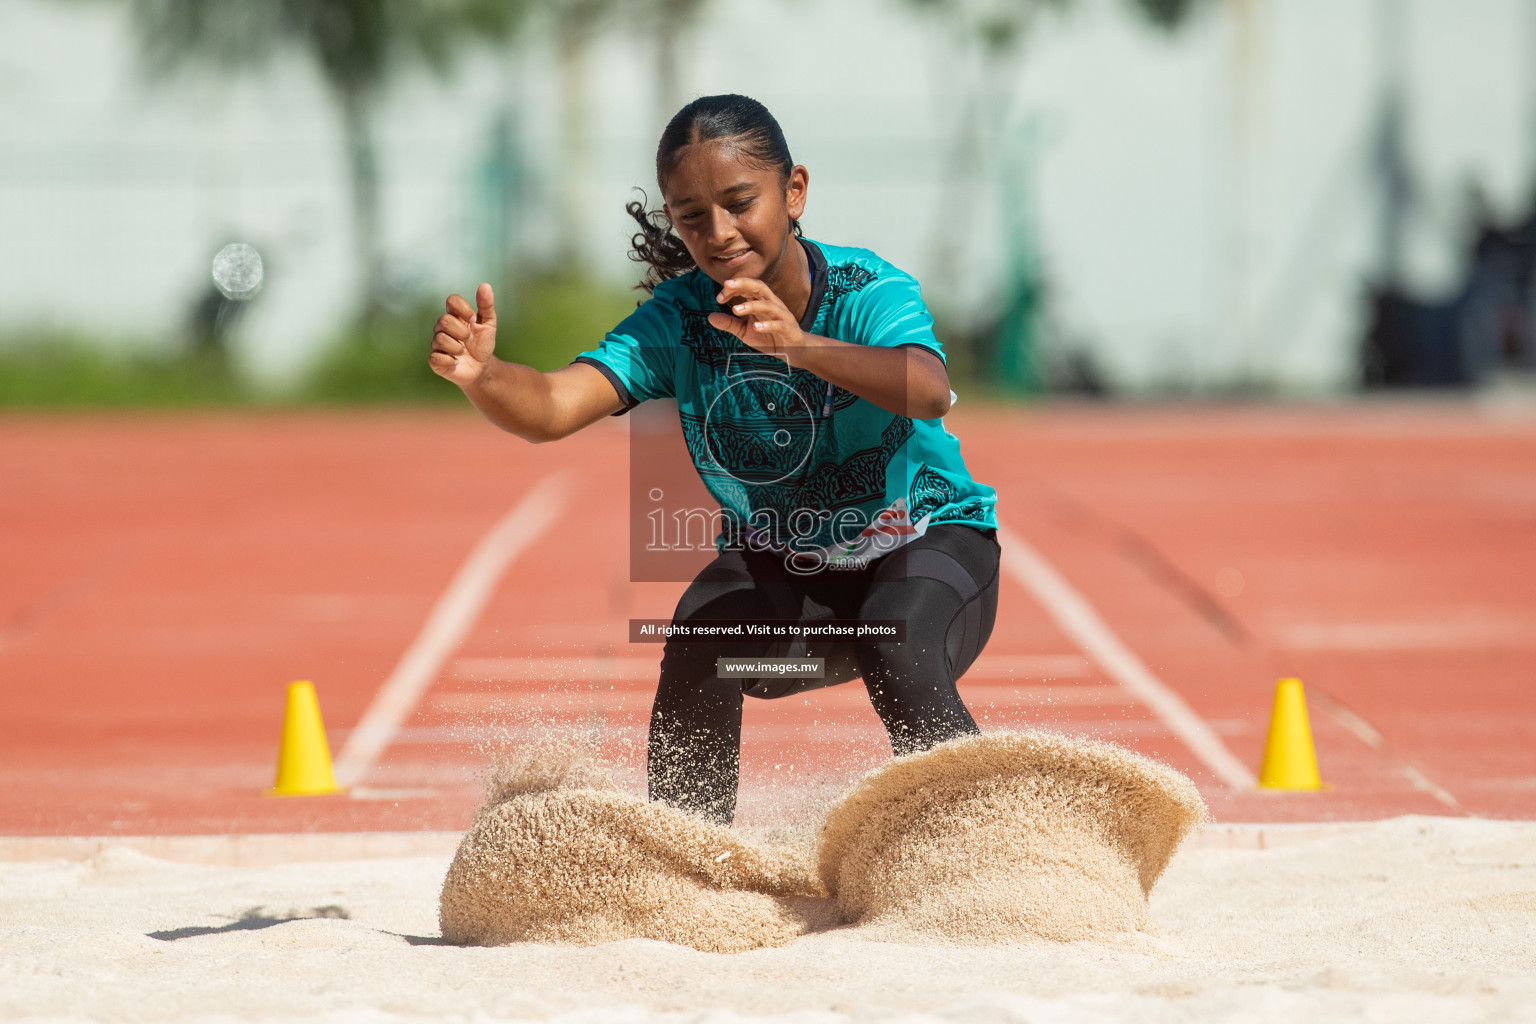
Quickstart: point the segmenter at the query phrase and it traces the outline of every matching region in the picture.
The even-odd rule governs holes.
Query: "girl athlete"
[[[672,621],[901,620],[904,640],[722,642],[674,637],[666,642],[648,736],[649,796],[728,825],[736,804],[743,697],[772,698],[861,677],[897,756],[978,731],[955,686],[990,636],[996,612],[999,556],[992,489],[973,481],[942,418],[952,402],[944,359],[916,280],[870,252],[803,239],[799,224],[807,199],[808,169],[793,162],[779,125],[760,102],[725,94],[688,103],[665,127],[657,152],[657,182],[665,204],[659,213],[628,204],[639,227],[631,257],[650,266],[643,286],[652,296],[573,364],[549,373],[493,357],[496,322],[491,286],[479,285],[475,307],[454,294],[435,326],[429,363],[493,423],[532,442],[555,440],[652,398],[676,398],[687,448],[704,483],[722,506],[716,556],[680,598]],[[813,680],[718,676],[717,657],[758,658],[788,653],[825,657],[825,677]]]

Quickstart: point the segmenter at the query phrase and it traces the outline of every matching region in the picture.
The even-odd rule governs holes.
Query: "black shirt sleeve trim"
[[[613,414],[616,416],[625,414],[639,404],[613,369],[599,360],[586,356],[579,356],[572,363],[582,363],[594,367],[605,377],[614,388],[624,407]]]
[[[898,348],[916,347],[928,352],[939,358],[941,362],[947,366],[947,360],[942,351],[933,347],[920,342],[906,342],[891,347]]]
[[[828,275],[826,258],[817,245],[800,237],[799,240],[808,258],[811,280],[811,292],[804,315],[799,323],[802,331],[809,332],[813,326],[825,295]]]

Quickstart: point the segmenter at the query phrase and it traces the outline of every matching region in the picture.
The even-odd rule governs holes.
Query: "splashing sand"
[[[787,944],[825,916],[825,892],[806,853],[759,845],[742,835],[663,805],[647,803],[615,789],[605,773],[580,760],[534,755],[492,773],[489,797],[460,845],[443,884],[439,914],[442,937],[455,944],[496,945],[520,940],[588,945],[628,938],[658,939],[713,952],[730,952]]]
[[[895,760],[869,773],[829,810],[819,836],[818,864],[799,850],[757,844],[743,834],[620,792],[597,766],[567,752],[541,750],[493,773],[489,798],[461,843],[443,885],[440,909],[441,934],[452,943],[490,945],[521,941],[591,944],[636,937],[659,939],[718,953],[781,945],[842,920],[905,940],[998,944],[1038,937],[1068,941],[1150,928],[1147,895],[1185,835],[1208,816],[1193,783],[1170,768],[1110,745],[1036,733],[969,737]]]
[[[1032,937],[1071,940],[1150,928],[1147,895],[1189,830],[1207,820],[1207,810],[1192,782],[1175,770],[1111,745],[1040,733],[986,735],[953,741],[921,754],[893,761],[867,774],[827,815],[820,838],[819,871],[845,919],[913,938],[979,943],[1009,942]]]

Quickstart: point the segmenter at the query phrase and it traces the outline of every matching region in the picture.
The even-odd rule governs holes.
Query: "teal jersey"
[[[940,419],[916,420],[893,414],[775,356],[761,353],[708,323],[708,313],[726,311],[715,299],[720,286],[698,269],[659,284],[651,297],[608,334],[599,347],[576,358],[602,371],[628,409],[648,399],[676,398],[686,446],[705,485],[722,506],[720,547],[748,544],[758,549],[815,553],[826,561],[858,563],[884,553],[944,522],[995,530],[995,490],[972,479],[962,459],[959,443]],[[803,241],[813,277],[811,295],[801,326],[806,332],[855,344],[894,348],[916,345],[945,358],[916,280],[868,250]]]

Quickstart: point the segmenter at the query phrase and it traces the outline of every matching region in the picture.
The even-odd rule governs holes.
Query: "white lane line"
[[[1507,620],[1503,621],[1466,621],[1297,624],[1280,628],[1280,646],[1302,651],[1405,651],[1528,646],[1536,644],[1536,622]]]
[[[447,671],[454,679],[472,682],[536,682],[542,680],[568,681],[573,679],[632,680],[655,682],[659,670],[660,648],[658,644],[656,655],[641,657],[476,657],[455,659]],[[1080,654],[994,655],[982,653],[966,671],[965,681],[1087,678],[1094,673],[1092,663]]]
[[[1428,794],[1441,803],[1456,812],[1465,814],[1466,812],[1453,795],[1432,781],[1420,771],[1412,766],[1404,764],[1400,768],[1400,772],[1405,779],[1417,789]]]
[[[413,711],[447,659],[473,625],[508,565],[556,521],[570,489],[570,474],[559,471],[539,481],[497,525],[478,542],[440,598],[422,628],[349,735],[335,763],[337,784],[352,787],[370,771]]]
[[[750,721],[743,726],[743,744],[767,743],[788,744],[797,752],[812,748],[830,748],[834,751],[848,743],[872,741],[874,751],[889,751],[888,735],[878,722],[862,716],[838,722],[834,730],[816,730],[801,725]],[[535,725],[476,725],[408,726],[401,729],[393,742],[398,745],[472,745],[487,742],[537,742],[550,740],[552,723],[545,722]],[[1169,731],[1159,720],[1145,719],[1069,724],[1057,727],[1060,734],[1094,740],[1130,741],[1145,737],[1166,737]],[[649,729],[644,717],[628,723],[606,723],[604,736],[608,738],[644,743]],[[567,717],[559,726],[574,733],[587,723],[580,714]],[[372,787],[364,787],[365,795],[383,791]],[[825,764],[841,763],[830,755]],[[806,761],[821,760],[819,756]]]
[[[1074,685],[1068,686],[971,683],[968,675],[960,681],[961,692],[968,702],[989,702],[996,706],[1040,704],[1061,708],[1076,707],[1098,707],[1106,705],[1122,705],[1134,702],[1134,697],[1119,685]]]
[[[1251,789],[1257,784],[1254,774],[1231,753],[1206,722],[1197,715],[1182,698],[1147,669],[1140,659],[1114,634],[1090,604],[1061,575],[1018,535],[1000,527],[1003,569],[1031,592],[1066,635],[1137,699],[1149,706],[1154,713],[1212,773],[1233,789]]]
[[[658,676],[661,657],[659,644],[657,653],[650,657],[497,657],[459,658],[453,664],[449,671],[455,679],[470,681],[519,682],[590,680],[639,680],[655,682]]]
[[[966,671],[965,680],[990,679],[1014,680],[1069,678],[1084,678],[1092,675],[1093,669],[1089,661],[1078,654],[1056,655],[991,655],[982,652]]]
[[[1379,731],[1360,715],[1338,703],[1320,690],[1313,690],[1309,698],[1323,711],[1367,745],[1397,762],[1399,774],[1415,788],[1428,794],[1441,803],[1460,814],[1467,813],[1452,794],[1432,781],[1418,769],[1405,762],[1388,748],[1385,739]]]

